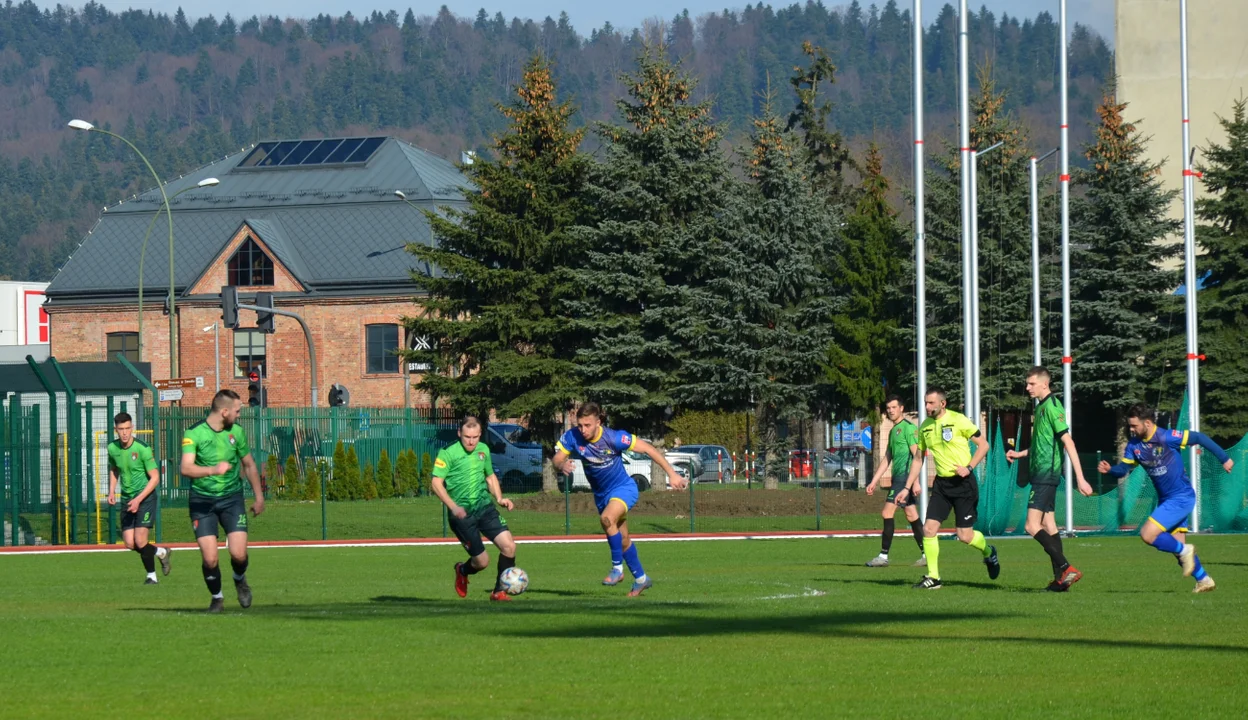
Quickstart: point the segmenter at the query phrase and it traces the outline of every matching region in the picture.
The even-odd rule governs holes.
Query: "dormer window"
[[[256,243],[250,235],[228,262],[228,284],[232,286],[274,286],[274,264],[272,260]]]

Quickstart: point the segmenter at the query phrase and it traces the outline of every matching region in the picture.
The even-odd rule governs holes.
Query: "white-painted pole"
[[[1198,284],[1194,230],[1194,175],[1190,142],[1190,110],[1189,105],[1187,7],[1187,0],[1180,0],[1180,28],[1182,117],[1184,229],[1185,286],[1186,341],[1187,355],[1187,394],[1189,406],[1189,429],[1197,432],[1200,428],[1200,401],[1197,308],[1197,288]],[[1200,502],[1201,498],[1199,448],[1194,448],[1189,454],[1189,475],[1196,497],[1196,504],[1191,516],[1192,525],[1191,530],[1197,532],[1200,525]]]
[[[925,253],[924,132],[923,111],[924,107],[923,88],[923,29],[921,0],[914,0],[912,21],[913,41],[913,66],[914,162],[915,238],[916,290],[916,325],[918,410],[921,423],[925,415],[925,398],[927,390],[926,308],[925,295]],[[920,511],[921,517],[926,517],[928,502],[928,489],[926,479],[926,457],[920,459],[924,464],[921,478]]]
[[[1069,188],[1070,184],[1069,151],[1067,4],[1067,0],[1059,0],[1060,47],[1060,135],[1061,241],[1062,285],[1063,380],[1063,401],[1068,425],[1073,426],[1073,392],[1071,335],[1070,256]],[[1073,481],[1071,460],[1066,456],[1064,463],[1064,472],[1066,495],[1066,519],[1065,528],[1068,533],[1074,532],[1073,505]]]

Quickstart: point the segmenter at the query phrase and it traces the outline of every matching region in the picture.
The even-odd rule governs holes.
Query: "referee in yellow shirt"
[[[964,415],[947,409],[946,391],[936,387],[929,389],[925,398],[925,407],[928,417],[918,429],[919,452],[929,452],[935,464],[937,477],[929,500],[924,528],[924,549],[927,559],[928,573],[913,588],[928,590],[940,589],[938,530],[951,511],[955,513],[956,534],[959,540],[982,552],[990,579],[999,577],[1000,567],[995,547],[987,544],[982,533],[973,528],[977,515],[979,492],[972,470],[986,458],[989,448],[977,425]],[[918,490],[923,464],[915,461],[911,466],[905,489],[896,495],[899,503],[913,496]],[[974,455],[969,451],[968,440],[977,447]]]

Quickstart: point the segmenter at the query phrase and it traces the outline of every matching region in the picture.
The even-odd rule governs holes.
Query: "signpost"
[[[178,378],[159,380],[154,380],[153,385],[159,390],[167,390],[202,389],[204,386],[204,378],[201,376],[190,378]]]
[[[175,389],[160,389],[158,393],[158,398],[159,402],[181,401],[183,398],[184,392],[180,387]]]

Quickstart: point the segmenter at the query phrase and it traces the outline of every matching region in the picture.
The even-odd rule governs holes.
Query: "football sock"
[[[231,558],[231,563],[233,571],[233,578],[236,583],[245,579],[245,574],[249,564],[249,556],[245,556],[242,561],[235,560],[234,558]]]
[[[910,522],[910,526],[915,540],[921,553],[925,553],[925,548],[923,538],[923,522],[919,519]]]
[[[891,543],[895,532],[895,518],[886,518],[884,522],[881,545],[881,555],[887,556],[891,547]]]
[[[205,565],[202,565],[202,571],[205,582],[210,593],[215,598],[222,597],[221,589],[222,587],[222,581],[221,574],[218,567]]]
[[[607,534],[607,541],[610,548],[611,558],[611,563],[613,567],[622,569],[623,561],[623,537],[618,531],[615,535]]]
[[[985,558],[989,557],[991,554],[991,550],[986,541],[981,531],[974,531],[971,541],[968,543],[970,547],[980,550]]]
[[[646,578],[644,570],[640,561],[638,552],[635,544],[630,544],[629,548],[623,551],[623,556],[627,563],[630,571],[637,582],[644,582]]]
[[[1184,544],[1179,542],[1173,535],[1168,532],[1161,532],[1150,544],[1160,551],[1168,553],[1176,554],[1180,553],[1183,549]]]
[[[475,567],[470,560],[459,565],[459,572],[465,576],[470,576],[479,572],[480,568]]]
[[[924,553],[927,559],[927,576],[936,579],[940,579],[938,562],[939,554],[939,539],[934,537],[930,538],[924,537],[923,542]]]
[[[145,570],[148,574],[153,574],[155,570],[155,566],[156,546],[149,543],[138,550]]]
[[[516,564],[514,556],[510,557],[500,553],[498,563],[495,592],[503,590],[501,579],[502,574],[508,569],[513,568]]]
[[[1050,557],[1053,570],[1056,577],[1063,571],[1068,564],[1062,552],[1060,538],[1042,528],[1033,536],[1036,540],[1043,548]]]
[[[1197,581],[1203,580],[1203,579],[1208,576],[1198,556],[1194,556],[1195,568],[1192,577]]]

